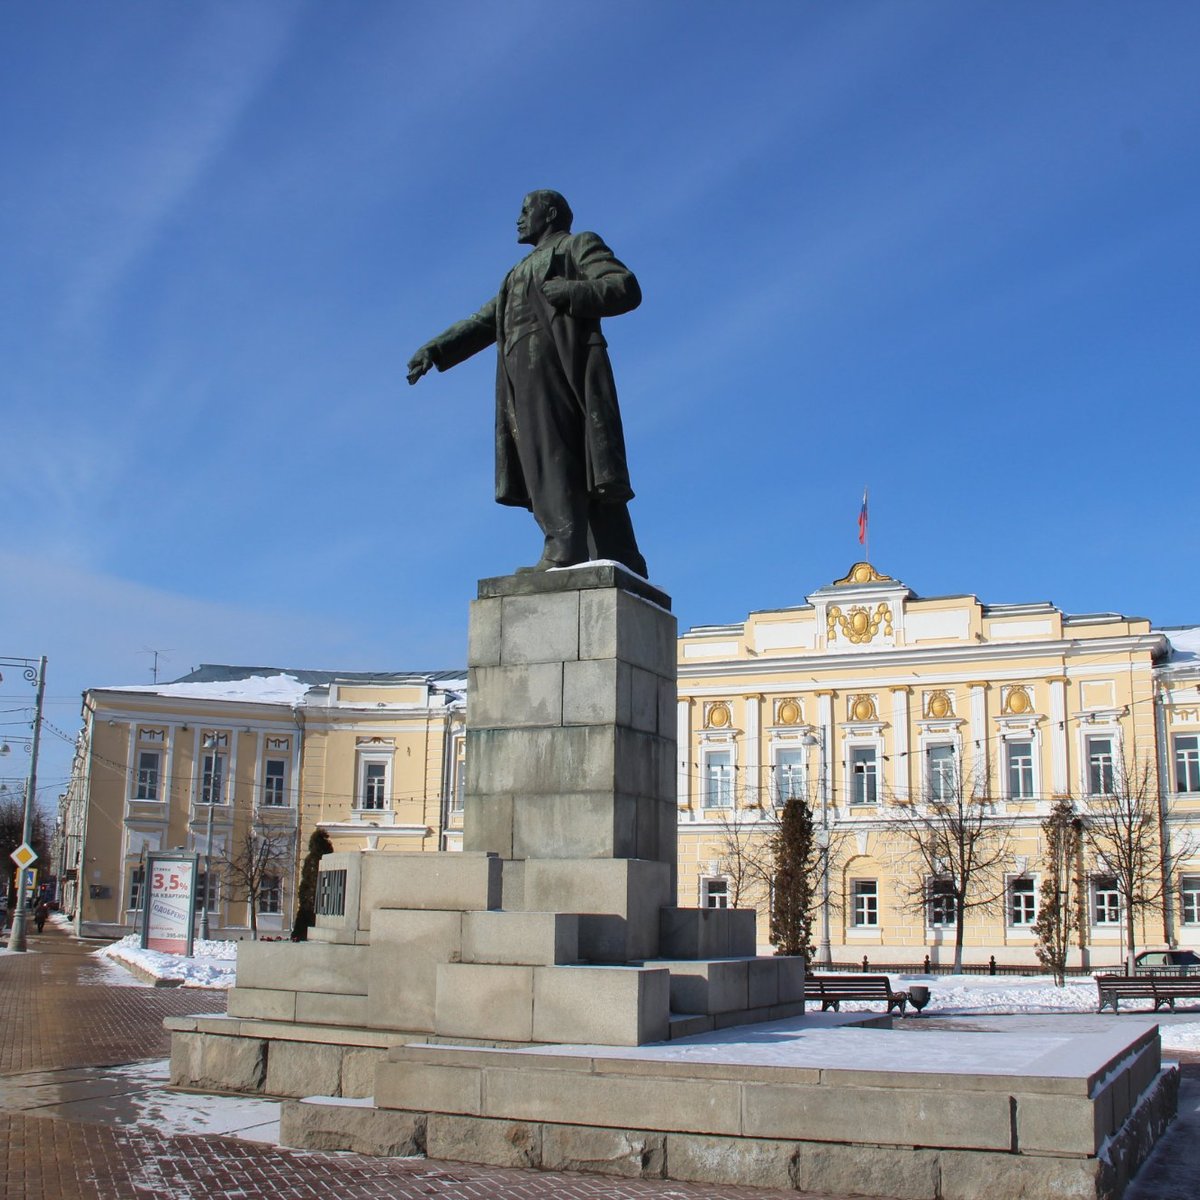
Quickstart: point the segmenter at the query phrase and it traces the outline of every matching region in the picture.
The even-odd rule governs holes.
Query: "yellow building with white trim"
[[[89,689],[84,696],[84,726],[61,816],[60,861],[63,906],[83,934],[116,935],[137,928],[145,854],[176,849],[199,855],[202,873],[211,850],[214,883],[209,919],[211,937],[243,937],[250,928],[247,900],[235,894],[219,864],[225,855],[236,856],[248,832],[273,832],[289,849],[258,905],[257,926],[262,935],[290,934],[296,906],[296,884],[309,837],[319,825],[338,849],[431,850],[454,848],[461,842],[465,673],[344,673],[207,666],[173,683],[139,687]]]
[[[805,796],[830,841],[828,944],[834,962],[945,963],[952,955],[956,919],[963,917],[966,961],[1033,964],[1044,820],[1055,797],[1072,797],[1085,815],[1089,798],[1111,788],[1124,763],[1148,763],[1157,805],[1159,776],[1173,778],[1174,758],[1200,731],[1195,671],[1171,662],[1172,642],[1146,620],[1111,613],[1071,615],[1047,603],[988,605],[971,595],[925,598],[864,562],[794,607],[755,612],[738,624],[694,627],[680,636],[678,716],[681,904],[767,906],[758,864],[776,806],[788,793]],[[991,907],[958,913],[943,901],[937,878],[921,879],[905,829],[908,813],[932,792],[958,786],[983,801],[1006,846],[1002,885]],[[1120,913],[1104,863],[1085,861],[1088,919],[1074,963],[1115,964],[1121,957]],[[1172,941],[1200,946],[1200,876],[1183,874],[1161,916],[1139,913],[1138,947]],[[1162,791],[1163,811],[1180,844],[1193,841],[1200,824],[1200,782],[1192,775],[1186,792]],[[1178,697],[1167,707],[1175,743],[1163,743],[1157,702],[1161,695]],[[767,939],[767,918],[760,912],[760,940]]]
[[[829,845],[828,904],[820,904],[817,941],[828,925],[829,958],[847,964],[949,962],[961,915],[967,962],[1033,965],[1043,850],[1041,824],[1055,798],[1071,797],[1082,816],[1127,763],[1146,763],[1171,871],[1162,908],[1138,913],[1137,945],[1200,948],[1200,629],[1153,630],[1147,620],[1111,613],[1071,615],[1048,603],[988,605],[970,594],[925,598],[864,562],[793,607],[751,613],[739,624],[690,628],[678,640],[679,904],[758,906],[760,943],[769,941],[766,849],[779,803],[790,793],[805,796]],[[135,927],[144,853],[176,848],[206,856],[210,814],[215,862],[251,829],[287,830],[293,852],[258,914],[260,932],[284,935],[291,929],[299,867],[313,830],[325,828],[337,849],[457,850],[461,845],[466,672],[419,674],[309,672],[212,666],[166,685],[88,690],[75,768],[61,814],[58,864],[64,906],[83,933],[114,935]],[[968,785],[1005,841],[995,904],[958,913],[911,853],[904,822],[931,790]],[[1120,960],[1123,913],[1103,862],[1081,859],[1077,892],[1088,914],[1072,965],[1111,966]],[[213,936],[244,936],[250,923],[246,902],[219,888],[209,917]],[[209,805],[215,755],[217,803]]]

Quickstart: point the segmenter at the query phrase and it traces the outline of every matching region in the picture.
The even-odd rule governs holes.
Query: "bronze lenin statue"
[[[526,195],[517,223],[518,242],[534,249],[508,272],[495,298],[421,347],[408,363],[408,382],[415,383],[434,366],[445,371],[494,343],[497,347],[496,396],[496,502],[531,509],[545,537],[541,557],[535,565],[520,570],[544,570],[600,559],[613,559],[644,578],[648,570],[637,545],[627,506],[633,495],[628,474],[621,417],[601,319],[629,312],[642,301],[638,281],[594,232],[570,233],[573,213],[560,193],[543,189]]]

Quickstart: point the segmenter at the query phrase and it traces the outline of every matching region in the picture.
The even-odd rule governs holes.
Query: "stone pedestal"
[[[567,570],[482,580],[470,613],[464,850],[493,852],[508,861],[543,859],[635,859],[667,865],[673,892],[676,863],[676,624],[666,595],[615,565],[593,565]]]

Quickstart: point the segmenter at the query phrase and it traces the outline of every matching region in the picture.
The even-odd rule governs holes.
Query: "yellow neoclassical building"
[[[238,895],[223,861],[241,854],[250,831],[286,848],[257,903],[257,929],[266,935],[291,931],[297,878],[310,835],[319,826],[329,834],[335,849],[432,850],[456,848],[461,839],[462,762],[465,673],[349,673],[204,666],[172,684],[87,690],[72,780],[62,805],[58,861],[63,905],[83,934],[114,935],[136,927],[146,853],[177,849],[200,855],[200,872],[212,861],[209,921],[211,936],[245,937],[251,923],[246,899]]]
[[[829,849],[828,900],[821,903],[818,937],[834,962],[947,962],[962,919],[967,961],[1033,964],[1044,847],[1041,825],[1056,797],[1071,797],[1081,815],[1120,785],[1124,771],[1140,770],[1173,848],[1182,858],[1161,908],[1138,911],[1138,945],[1200,945],[1200,851],[1190,853],[1200,826],[1200,770],[1196,767],[1200,716],[1192,630],[1156,632],[1147,620],[1110,613],[1069,615],[1048,603],[989,605],[970,595],[923,597],[862,561],[794,607],[755,612],[738,624],[694,627],[680,636],[678,715],[681,903],[768,905],[760,864],[774,811],[789,794],[806,797]],[[928,797],[949,798],[957,790],[976,804],[989,824],[990,850],[1003,858],[989,870],[990,903],[959,912],[929,856],[920,853],[917,814]],[[1120,961],[1122,911],[1112,870],[1085,851],[1076,873],[1087,918],[1072,956],[1075,964],[1098,965]]]
[[[961,919],[967,962],[1033,964],[1040,885],[1044,876],[1042,823],[1056,797],[1069,797],[1085,815],[1132,764],[1146,769],[1162,859],[1170,864],[1162,904],[1137,913],[1137,945],[1200,947],[1200,629],[1154,630],[1148,620],[1111,613],[1067,614],[1048,603],[989,605],[969,594],[926,598],[863,562],[792,607],[752,613],[739,624],[690,628],[678,638],[679,904],[758,906],[760,943],[769,939],[766,851],[778,807],[789,794],[808,800],[829,853],[816,938],[838,963],[948,961]],[[207,666],[169,685],[89,689],[71,784],[62,805],[57,859],[64,905],[83,933],[116,934],[136,924],[145,853],[177,848],[207,857],[210,826],[214,865],[209,928],[214,936],[246,936],[250,912],[218,865],[253,830],[286,834],[290,852],[257,904],[260,932],[290,930],[300,863],[313,830],[325,828],[337,849],[453,851],[461,847],[466,673],[346,673]],[[931,863],[915,855],[909,831],[925,797],[969,791],[996,832],[991,904],[959,912]],[[1071,962],[1101,967],[1119,960],[1124,913],[1111,869],[1092,852],[1078,862],[1074,889],[1086,916]]]

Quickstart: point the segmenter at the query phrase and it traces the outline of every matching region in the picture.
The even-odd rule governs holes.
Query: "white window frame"
[[[161,803],[163,798],[161,792],[163,754],[161,750],[150,750],[138,748],[137,752],[137,765],[135,770],[133,800],[145,803]],[[147,759],[154,759],[153,766],[149,767],[143,762]]]
[[[1172,739],[1172,771],[1176,795],[1191,795],[1200,794],[1200,734],[1175,734]],[[1190,742],[1190,746],[1181,746],[1181,742]]]
[[[449,807],[450,814],[461,815],[465,809],[465,786],[466,776],[465,753],[465,737],[461,734],[455,734],[452,739],[451,768],[452,772]]]
[[[1107,796],[1115,794],[1117,784],[1116,771],[1119,758],[1119,742],[1115,730],[1091,731],[1084,735],[1083,778],[1083,794],[1089,797]],[[1093,745],[1107,741],[1109,748],[1107,753],[1110,790],[1107,791],[1093,787]],[[1103,762],[1102,756],[1097,755],[1096,760]],[[1102,776],[1099,782],[1103,783]]]
[[[390,812],[392,800],[392,752],[384,753],[363,753],[359,755],[356,792],[354,804],[355,810],[362,813]],[[382,802],[378,804],[368,804],[368,779],[371,774],[370,767],[383,767],[381,788],[382,792]]]
[[[932,930],[943,929],[953,929],[957,926],[959,917],[957,896],[940,889],[941,885],[952,885],[952,880],[947,876],[936,876],[929,879],[927,883],[926,918],[927,927]],[[952,919],[935,919],[939,904],[948,903],[952,906]]]
[[[1180,877],[1179,888],[1181,923],[1188,926],[1200,925],[1200,874],[1190,873],[1183,873]]]
[[[290,763],[289,758],[277,753],[264,754],[263,763],[263,781],[260,806],[277,809],[289,807]],[[279,764],[282,768],[277,789],[273,787],[274,778],[269,771],[272,764]],[[276,794],[279,799],[271,799]]]
[[[131,868],[127,893],[127,911],[137,912],[141,910],[145,884],[145,865],[141,863],[134,863]]]
[[[1037,741],[1031,732],[1029,735],[1006,737],[1003,742],[1003,754],[1004,792],[1006,799],[1016,802],[1023,802],[1035,800],[1038,794],[1037,755]],[[1028,788],[1019,790],[1013,788],[1014,776],[1014,749],[1018,746],[1028,746],[1028,765],[1017,767],[1020,772],[1028,775]]]
[[[924,794],[930,802],[946,803],[954,801],[957,788],[962,785],[959,779],[958,748],[954,741],[929,741],[923,745],[924,773]]]
[[[780,807],[790,798],[794,796],[803,799],[807,798],[807,753],[805,747],[795,744],[775,745],[773,754],[772,773],[772,787],[774,803]]]
[[[223,806],[228,802],[229,792],[228,781],[229,751],[222,752],[218,747],[214,749],[203,749],[200,766],[200,803],[204,805],[213,804]]]
[[[257,910],[259,915],[280,915],[283,911],[283,881],[280,875],[263,876],[258,893],[258,903]],[[267,902],[273,900],[274,907],[268,907]]]
[[[734,806],[736,764],[732,745],[717,745],[705,747],[702,753],[703,772],[702,781],[702,808],[707,811],[720,811],[731,810]],[[724,758],[725,762],[715,762],[719,758]]]
[[[878,808],[879,800],[882,753],[876,741],[866,742],[847,743],[845,766],[846,772],[848,801],[851,806],[862,808]],[[855,770],[856,755],[870,754],[871,771],[860,771]],[[871,791],[873,795],[860,797],[859,778],[870,781],[871,787],[864,786],[863,792]]]
[[[729,881],[726,877],[707,877],[701,879],[701,886],[700,907],[707,909],[726,909],[730,908]]]
[[[869,929],[879,927],[879,895],[878,880],[874,878],[857,878],[852,880],[851,890],[852,900],[852,928]]]
[[[1009,877],[1006,888],[1007,923],[1011,929],[1026,931],[1031,930],[1037,919],[1040,905],[1037,880],[1033,875],[1024,874]],[[1030,902],[1020,906],[1022,911],[1018,913],[1017,897],[1028,897]],[[1018,892],[1018,885],[1029,885],[1021,887]],[[1020,915],[1025,919],[1017,919]]]
[[[220,872],[216,870],[212,871],[213,887],[206,897],[204,886],[208,878],[208,873],[202,869],[198,869],[196,875],[196,894],[197,898],[196,911],[203,911],[203,906],[206,902],[209,904],[208,911],[210,915],[220,911],[222,898],[222,878]]]
[[[1092,875],[1090,882],[1090,915],[1092,927],[1100,929],[1119,929],[1123,923],[1123,907],[1116,879],[1113,875]],[[1110,898],[1104,900],[1102,905],[1101,896]]]

